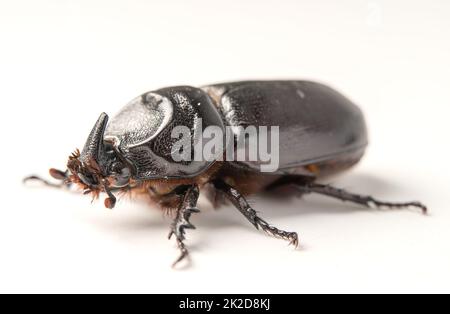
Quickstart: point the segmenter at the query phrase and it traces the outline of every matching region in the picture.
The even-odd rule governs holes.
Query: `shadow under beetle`
[[[307,81],[243,81],[206,86],[201,88],[182,86],[165,88],[143,94],[130,102],[108,124],[108,116],[102,112],[93,128],[81,153],[77,150],[70,157],[65,171],[50,169],[50,175],[54,178],[61,180],[61,184],[54,184],[35,176],[25,178],[39,180],[50,186],[68,186],[75,184],[83,189],[85,194],[91,193],[97,198],[101,192],[106,193],[105,206],[112,209],[117,201],[113,192],[122,192],[148,196],[154,203],[174,214],[169,238],[174,235],[181,253],[174,265],[186,257],[189,253],[184,243],[186,230],[195,228],[190,222],[191,214],[199,212],[197,206],[200,190],[204,191],[215,206],[227,199],[245,216],[253,226],[279,238],[287,240],[295,246],[299,245],[297,233],[280,230],[262,219],[246,200],[246,196],[262,192],[277,195],[288,192],[299,195],[316,193],[370,207],[398,208],[411,206],[419,208],[426,214],[426,207],[418,202],[394,203],[377,200],[370,196],[360,196],[316,181],[350,168],[360,160],[367,145],[367,134],[364,118],[359,108],[338,92],[324,85]],[[250,161],[197,160],[177,162],[170,156],[175,139],[171,137],[171,130],[180,125],[188,127],[191,132],[203,131],[208,126],[224,127],[269,126],[279,126],[279,169],[272,173],[261,173],[258,162]],[[202,119],[201,127],[197,119]]]

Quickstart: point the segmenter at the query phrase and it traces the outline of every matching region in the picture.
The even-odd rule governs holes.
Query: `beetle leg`
[[[64,171],[58,170],[59,169],[50,168],[49,171],[50,176],[56,179],[62,181],[59,183],[53,183],[47,180],[35,175],[32,175],[24,178],[23,181],[25,183],[32,180],[41,182],[47,186],[60,188],[61,187],[68,187],[72,184],[69,180],[69,174],[68,170]]]
[[[294,185],[302,194],[315,193],[320,194],[339,199],[343,201],[347,201],[365,206],[371,208],[400,208],[413,207],[420,208],[425,215],[427,212],[427,207],[419,202],[408,202],[398,203],[381,201],[369,196],[360,195],[348,192],[342,189],[336,188],[329,185],[319,184],[313,182],[306,177],[300,176],[289,176],[289,175],[281,178],[269,186],[268,189],[272,189],[287,185]]]
[[[402,208],[413,207],[420,208],[425,215],[427,212],[427,207],[419,202],[406,202],[398,203],[382,201],[376,199],[371,196],[367,196],[355,194],[346,191],[342,189],[336,188],[329,185],[326,185],[314,183],[310,183],[305,185],[297,185],[297,187],[301,192],[306,193],[315,193],[324,195],[339,199],[343,201],[347,201],[358,204],[363,205],[370,208]]]
[[[199,196],[199,189],[197,185],[192,185],[187,188],[183,195],[182,201],[178,209],[177,214],[172,224],[170,233],[169,234],[169,239],[174,235],[175,235],[178,247],[181,253],[179,257],[175,261],[173,264],[173,268],[189,254],[189,253],[183,241],[185,240],[185,229],[195,229],[195,226],[190,223],[190,218],[192,213],[198,213],[197,203]]]
[[[221,180],[216,180],[214,184],[217,190],[223,192],[227,199],[229,199],[231,202],[247,219],[257,229],[261,228],[265,232],[275,237],[283,239],[288,241],[296,247],[298,246],[298,236],[296,232],[289,232],[281,230],[271,225],[257,215],[257,212],[249,205],[247,201],[241,193],[237,190]]]

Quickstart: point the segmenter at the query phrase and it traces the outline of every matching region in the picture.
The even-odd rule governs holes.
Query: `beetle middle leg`
[[[376,199],[371,196],[368,196],[351,193],[343,189],[337,188],[329,185],[319,184],[318,183],[305,181],[304,177],[300,176],[284,176],[268,187],[272,189],[287,185],[294,185],[300,193],[305,194],[315,193],[324,195],[344,201],[348,201],[357,204],[372,208],[387,208],[391,209],[396,208],[400,208],[415,207],[420,209],[425,215],[427,212],[427,207],[419,202],[387,202]]]
[[[231,202],[247,219],[257,229],[261,228],[265,232],[275,237],[283,239],[288,241],[296,247],[298,246],[298,236],[296,232],[289,232],[281,230],[271,225],[257,215],[257,212],[249,205],[247,201],[241,193],[237,190],[223,181],[224,180],[217,180],[213,183],[217,190],[221,191]]]
[[[175,235],[178,247],[181,253],[179,257],[175,261],[172,266],[174,266],[187,257],[189,253],[183,241],[185,240],[185,229],[195,229],[195,226],[190,223],[190,218],[192,213],[198,213],[197,203],[199,196],[199,189],[197,185],[193,185],[191,186],[187,186],[185,190],[182,195],[182,200],[177,211],[177,214],[171,226],[171,230],[169,234],[169,239],[174,235]]]

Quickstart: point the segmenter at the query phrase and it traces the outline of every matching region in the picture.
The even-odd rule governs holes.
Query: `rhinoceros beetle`
[[[184,243],[186,229],[195,229],[190,220],[191,214],[198,212],[197,203],[200,191],[208,191],[208,196],[216,205],[225,200],[230,201],[249,221],[253,226],[297,246],[298,242],[297,233],[280,230],[263,220],[246,200],[247,196],[262,192],[274,195],[278,193],[293,193],[299,195],[316,193],[370,207],[398,208],[411,206],[419,208],[425,213],[427,208],[419,202],[395,203],[380,201],[370,196],[362,196],[316,182],[348,169],[360,160],[368,144],[366,126],[363,115],[359,108],[348,99],[330,87],[310,81],[244,81],[211,85],[198,88],[187,86],[169,87],[146,93],[132,100],[108,123],[108,114],[102,113],[93,127],[81,152],[75,151],[69,158],[66,171],[50,169],[50,175],[62,181],[58,185],[35,176],[26,177],[54,186],[78,185],[86,193],[91,193],[97,198],[101,192],[106,193],[105,206],[112,209],[117,201],[113,193],[120,191],[134,195],[142,195],[174,214],[169,238],[174,235],[181,253],[174,265],[187,256],[188,251]],[[260,160],[232,160],[222,158],[227,147],[236,147],[240,128],[248,126],[277,126],[279,134],[279,158],[277,170],[264,173],[260,168],[264,162]],[[213,159],[175,160],[172,155],[174,145],[178,139],[171,135],[176,126],[182,126],[193,134],[202,132],[212,125],[221,131],[231,130],[231,137]]]

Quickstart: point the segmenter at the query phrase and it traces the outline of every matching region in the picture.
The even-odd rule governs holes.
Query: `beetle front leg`
[[[58,183],[53,183],[47,180],[35,175],[32,175],[24,178],[23,181],[25,183],[32,180],[41,182],[42,183],[48,186],[60,188],[61,187],[70,187],[71,183],[69,180],[69,171],[67,170],[64,171],[52,168],[49,171],[50,176],[57,180],[59,180],[62,182]]]
[[[223,181],[222,180],[218,180],[213,183],[217,190],[223,192],[227,199],[229,199],[231,202],[247,219],[257,229],[261,228],[265,232],[275,237],[283,239],[288,241],[296,247],[298,246],[298,236],[296,232],[289,232],[281,230],[271,225],[257,215],[257,212],[249,205],[247,201],[241,193],[237,190]]]
[[[173,268],[175,266],[186,257],[187,257],[189,253],[183,241],[185,240],[185,229],[195,229],[195,226],[190,223],[190,218],[192,213],[198,213],[197,203],[199,196],[199,189],[197,185],[193,185],[188,187],[185,191],[183,195],[182,201],[177,211],[177,214],[172,224],[170,233],[169,234],[169,239],[174,235],[175,235],[178,247],[181,253],[179,257],[175,261],[173,264]]]

